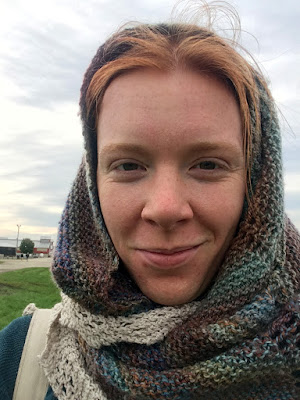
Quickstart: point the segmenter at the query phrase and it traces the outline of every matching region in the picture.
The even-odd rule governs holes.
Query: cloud
[[[285,175],[285,190],[287,194],[298,194],[300,198],[300,173],[290,173]]]
[[[31,227],[29,232],[37,231],[33,226],[39,226],[42,233],[56,230],[57,225],[64,203],[82,156],[82,139],[80,122],[76,114],[77,106],[66,104],[60,106],[54,112],[38,110],[32,107],[17,107],[20,115],[17,113],[14,123],[14,128],[10,134],[1,140],[0,157],[2,168],[0,168],[0,185],[3,194],[0,199],[1,221],[1,236],[10,230],[16,223],[20,223],[24,226]],[[22,131],[26,125],[27,129],[31,124],[34,129],[36,124],[36,130],[30,131]],[[39,131],[38,126],[42,127]]]
[[[151,10],[150,3],[132,1],[129,8],[126,3],[122,2],[112,4],[107,1],[89,1],[75,4],[70,1],[54,2],[53,8],[49,6],[49,2],[38,3],[34,1],[29,1],[29,10],[24,8],[21,2],[17,2],[25,14],[30,12],[35,14],[35,19],[22,20],[20,27],[16,24],[8,38],[7,50],[0,55],[3,73],[17,85],[23,89],[23,94],[12,97],[15,102],[43,108],[51,108],[59,102],[65,102],[78,100],[82,77],[94,53],[99,46],[112,31],[112,27],[117,28],[122,20],[127,23],[129,15],[134,18],[140,14],[145,14],[145,7]],[[132,15],[130,10],[135,11]],[[38,9],[35,11],[33,5]],[[118,3],[120,7],[116,8]]]
[[[62,102],[73,101],[78,98],[81,79],[86,66],[85,47],[78,37],[79,33],[69,27],[64,26],[60,24],[54,24],[49,26],[43,31],[39,31],[39,28],[26,27],[21,30],[14,31],[14,40],[22,50],[13,52],[9,55],[5,55],[2,62],[4,74],[18,86],[24,89],[22,95],[14,96],[13,101],[26,104],[40,108],[51,108],[56,106],[58,102]]]

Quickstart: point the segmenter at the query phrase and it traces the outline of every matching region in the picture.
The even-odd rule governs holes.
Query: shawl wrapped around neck
[[[236,236],[227,252],[220,271],[204,294],[192,302],[181,306],[168,307],[156,304],[144,295],[126,273],[107,232],[101,213],[96,181],[97,153],[96,135],[87,116],[85,97],[88,86],[95,72],[110,60],[101,46],[85,75],[81,95],[81,112],[85,142],[85,154],[65,206],[61,221],[52,273],[62,292],[62,302],[54,307],[46,348],[40,360],[49,382],[58,399],[106,399],[110,400],[125,399],[212,399],[300,399],[299,252],[300,244],[299,234],[284,214],[280,132],[272,100],[263,87],[259,87],[260,101],[261,134],[259,140],[254,133],[252,140],[253,157],[251,174],[252,184],[251,202],[245,205]]]

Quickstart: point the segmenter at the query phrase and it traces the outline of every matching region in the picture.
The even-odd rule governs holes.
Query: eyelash
[[[192,168],[194,168],[198,169],[197,167],[201,165],[202,164],[213,164],[214,166],[214,168],[199,168],[200,169],[207,171],[210,171],[222,168],[222,166],[218,163],[214,161],[210,160],[205,160],[203,161],[202,161],[193,166]]]
[[[139,169],[141,169],[145,170],[146,169],[137,163],[133,162],[125,162],[123,163],[118,165],[115,169],[120,171],[125,172],[135,171]],[[123,168],[126,164],[128,167],[128,165],[140,167],[141,168],[132,169],[128,169],[128,170],[120,168],[123,166]]]

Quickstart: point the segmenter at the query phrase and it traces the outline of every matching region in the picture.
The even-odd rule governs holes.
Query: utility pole
[[[18,230],[17,238],[16,249],[16,255],[17,257],[18,243],[19,237],[19,233],[21,225],[17,224]]]

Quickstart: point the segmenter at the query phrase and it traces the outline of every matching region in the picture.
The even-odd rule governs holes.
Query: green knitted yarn
[[[164,307],[151,302],[119,266],[119,259],[107,232],[101,215],[96,182],[96,135],[86,114],[85,93],[94,73],[107,62],[120,56],[103,46],[98,51],[86,73],[82,88],[81,107],[86,153],[72,188],[61,220],[54,264],[52,269],[54,278],[66,296],[60,311],[61,319],[51,328],[59,330],[61,337],[69,343],[68,335],[75,335],[77,343],[64,350],[65,364],[60,362],[61,387],[53,379],[54,391],[58,397],[62,386],[67,394],[76,384],[66,372],[72,362],[71,354],[75,346],[85,372],[108,399],[285,399],[300,399],[300,391],[299,255],[300,243],[299,234],[284,214],[283,187],[280,132],[272,100],[257,80],[260,102],[261,136],[253,135],[253,158],[251,175],[253,191],[250,203],[246,204],[236,235],[227,253],[221,268],[207,292],[190,304],[176,307]],[[54,334],[48,350],[49,357],[56,358],[49,349],[60,349]],[[55,376],[55,366],[49,376]],[[253,131],[257,123],[253,120]]]

